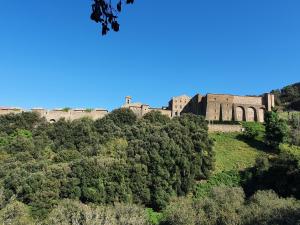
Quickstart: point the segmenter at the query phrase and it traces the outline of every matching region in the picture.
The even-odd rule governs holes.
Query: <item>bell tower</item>
[[[132,97],[130,96],[126,96],[125,99],[125,105],[127,105],[131,104]]]

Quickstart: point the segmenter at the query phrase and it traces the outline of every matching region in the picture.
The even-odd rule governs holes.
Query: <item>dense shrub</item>
[[[244,130],[243,135],[246,139],[250,139],[249,140],[258,138],[259,136],[263,136],[264,132],[264,128],[263,124],[255,122],[243,122],[243,125],[242,123]]]
[[[299,224],[300,218],[300,202],[290,198],[286,199],[280,198],[272,191],[259,191],[254,196],[247,200],[242,189],[235,187],[218,187],[212,189],[208,196],[203,199],[197,199],[195,202],[187,199],[179,199],[176,201],[171,203],[163,212],[163,219],[161,223],[163,225],[251,225],[255,224],[264,225],[292,225]]]
[[[13,200],[12,202],[8,204],[5,208],[0,211],[0,224],[6,225],[33,225],[35,224],[30,214],[30,209],[24,204],[20,202]]]
[[[274,149],[278,151],[280,143],[282,143],[287,140],[288,136],[288,127],[286,121],[285,121],[278,116],[277,112],[273,111],[269,112],[265,112],[265,127],[266,131],[265,134],[265,140],[267,145]]]
[[[52,224],[69,225],[79,224],[90,225],[98,224],[105,225],[147,225],[148,223],[146,213],[142,208],[134,205],[117,204],[113,206],[106,206],[86,205],[79,202],[78,201],[64,200],[56,207],[53,210],[49,215],[47,219],[41,224],[46,225],[54,225]]]
[[[239,171],[225,171],[227,172],[222,172],[214,175],[210,177],[207,181],[204,181],[196,185],[195,192],[194,190],[194,195],[196,199],[206,197],[210,193],[213,188],[221,186],[237,187],[241,185],[242,179],[242,178]]]
[[[268,159],[264,157],[257,159],[256,165],[252,168],[248,169],[244,174],[244,188],[247,195],[250,196],[258,190],[266,190],[270,189],[274,190],[277,194],[283,197],[287,197],[291,196],[300,199],[300,162],[299,157],[293,154],[287,153],[282,153],[277,157]]]

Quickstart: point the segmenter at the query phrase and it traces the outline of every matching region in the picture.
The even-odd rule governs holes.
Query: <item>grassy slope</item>
[[[235,133],[223,133],[221,134],[215,133],[210,135],[215,141],[216,163],[216,167],[214,173],[218,173],[223,171],[238,170],[242,170],[253,165],[257,157],[261,154],[267,154],[263,150],[263,146],[258,142],[247,143],[244,141],[238,138],[239,134]]]

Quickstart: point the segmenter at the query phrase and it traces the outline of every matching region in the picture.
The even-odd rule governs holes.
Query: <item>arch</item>
[[[50,119],[50,123],[55,123],[57,121],[54,119]]]
[[[257,121],[257,113],[255,108],[254,107],[250,107],[248,108],[247,109],[247,121],[248,121],[252,122]]]
[[[243,121],[247,120],[245,118],[245,111],[243,107],[239,106],[237,107],[236,108],[236,121]]]
[[[264,122],[264,118],[265,110],[264,108],[259,108],[258,113],[259,117],[259,121],[257,122],[262,122],[263,123]]]

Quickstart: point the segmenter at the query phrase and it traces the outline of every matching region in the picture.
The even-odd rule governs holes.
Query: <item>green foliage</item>
[[[30,217],[30,212],[29,207],[28,207],[24,204],[20,202],[13,200],[12,202],[8,204],[5,208],[0,211],[0,224],[7,225],[33,225],[35,224],[31,216]]]
[[[298,224],[300,219],[300,202],[292,198],[286,199],[279,198],[273,191],[259,191],[254,196],[247,200],[242,189],[237,187],[218,187],[211,190],[207,197],[193,201],[185,199],[180,199],[177,201],[171,203],[163,212],[163,221],[161,225],[226,225],[250,225],[254,224],[267,225],[291,225]]]
[[[300,113],[289,113],[288,116],[288,122],[290,126],[291,129],[290,130],[291,144],[295,145],[300,146]]]
[[[299,156],[285,152],[274,158],[258,158],[256,164],[253,168],[248,169],[244,174],[244,179],[245,183],[243,185],[245,191],[248,196],[250,196],[258,190],[272,189],[278,194],[283,197],[287,197],[292,196],[300,200],[300,160]]]
[[[30,112],[24,112],[20,113],[14,114],[9,114],[1,116],[0,117],[0,133],[5,133],[9,135],[13,134],[17,129],[21,130],[23,129],[24,130],[33,131],[36,127],[45,122],[45,120],[39,117],[39,114]]]
[[[209,135],[214,141],[214,150],[216,154],[215,170],[214,173],[219,173],[225,171],[231,171],[235,170],[239,171],[252,166],[255,164],[255,161],[258,156],[265,153],[261,151],[261,149],[257,142],[252,140],[249,141],[244,139],[239,138],[240,134],[238,133],[213,133]]]
[[[274,192],[270,191],[259,191],[251,197],[249,202],[243,211],[243,224],[248,225],[256,224],[265,225],[290,225],[299,224],[300,218],[300,202],[290,198],[284,199],[277,196]]]
[[[58,206],[53,209],[46,220],[43,221],[42,225],[51,225],[55,224],[66,225],[82,224],[87,225],[101,224],[106,225],[147,225],[147,217],[145,211],[141,208],[137,206],[133,205],[117,204],[114,206],[106,206],[86,205],[77,201],[65,200],[60,202]]]
[[[275,95],[276,105],[282,106],[285,109],[299,110],[300,94],[300,83],[294,83],[296,84],[289,85],[281,89],[275,90],[274,90],[270,93],[272,93]]]
[[[211,192],[213,188],[221,186],[237,187],[240,186],[241,182],[241,177],[238,171],[229,171],[227,172],[223,172],[216,174],[211,177],[206,181],[200,182],[202,183],[197,184],[194,195],[196,199],[206,197]]]
[[[136,116],[133,112],[132,110],[125,108],[120,108],[122,109],[117,109],[111,112],[106,118],[112,120],[114,124],[120,127],[124,126],[125,125],[132,125],[137,121],[137,117]]]
[[[299,158],[300,156],[300,147],[298,146],[286,144],[281,144],[280,146],[280,150],[282,153],[286,153],[289,154],[294,155],[294,156]]]
[[[196,213],[193,207],[191,200],[189,199],[179,198],[181,199],[177,199],[177,201],[171,202],[168,206],[163,212],[163,217],[161,223],[163,225],[192,225],[196,224]]]
[[[250,139],[249,140],[258,138],[264,135],[265,130],[263,124],[255,122],[244,122],[242,123],[244,130],[243,135],[246,139]]]
[[[38,219],[47,218],[48,214],[60,203],[61,199],[72,199],[88,204],[101,204],[134,203],[148,207],[152,207],[156,210],[165,208],[171,198],[175,196],[184,196],[194,189],[195,180],[207,179],[214,167],[214,154],[206,123],[203,117],[188,115],[172,120],[154,112],[139,120],[132,111],[127,109],[118,109],[101,119],[94,121],[86,118],[72,121],[60,120],[54,123],[48,123],[33,114],[19,114],[0,117],[3,124],[0,124],[0,182],[3,186],[3,194],[5,201],[13,197],[28,206],[33,217]]]
[[[156,212],[151,208],[146,208],[146,211],[148,218],[149,223],[153,225],[159,225],[161,221],[163,216],[162,213],[158,212]]]
[[[156,123],[165,124],[169,122],[170,122],[170,118],[167,116],[162,114],[161,112],[157,111],[152,111],[150,112],[145,115],[144,114],[144,119],[147,120],[152,123]]]
[[[265,112],[265,128],[266,129],[265,138],[266,144],[271,147],[278,151],[280,143],[282,143],[287,140],[288,134],[288,128],[287,124],[284,120],[279,118],[277,112],[273,111],[269,112]]]

